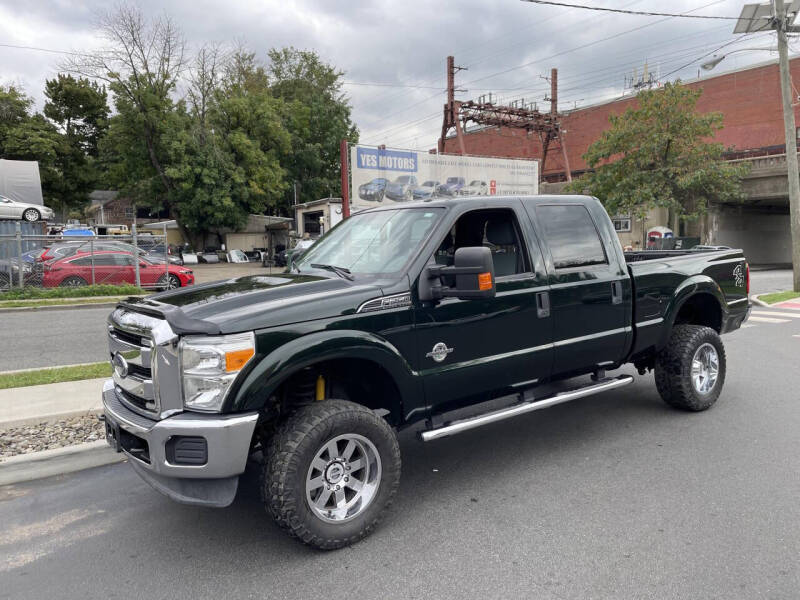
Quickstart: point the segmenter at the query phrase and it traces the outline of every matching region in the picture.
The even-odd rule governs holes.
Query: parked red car
[[[135,284],[135,265],[132,253],[120,251],[95,251],[93,261],[91,252],[79,252],[73,255],[43,263],[43,287],[63,287],[84,286],[92,283],[92,263],[94,263],[94,284]],[[164,264],[156,264],[140,257],[140,282],[142,287],[172,289],[194,284],[193,271],[184,267],[170,264],[166,274]]]

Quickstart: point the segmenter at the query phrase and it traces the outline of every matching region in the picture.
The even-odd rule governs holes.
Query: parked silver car
[[[9,198],[4,196],[0,196],[0,219],[24,219],[25,221],[34,222],[41,220],[50,220],[54,218],[54,211],[46,206],[21,202]]]

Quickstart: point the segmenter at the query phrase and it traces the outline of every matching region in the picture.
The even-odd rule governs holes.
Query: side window
[[[91,257],[83,257],[69,261],[69,264],[75,266],[91,266],[92,262]]]
[[[113,260],[113,264],[117,266],[132,266],[134,265],[133,261],[133,257],[128,255],[122,254],[115,254],[111,256]]]
[[[433,258],[438,265],[453,265],[455,250],[464,247],[485,246],[491,250],[494,264],[495,276],[500,277],[524,273],[530,271],[529,262],[522,241],[516,216],[511,209],[492,209],[469,212],[461,216],[442,241]]]
[[[96,266],[112,266],[116,264],[114,259],[114,255],[102,254],[95,256],[95,262],[94,260]]]
[[[544,205],[536,207],[537,217],[543,229],[553,260],[555,269],[561,269],[601,264],[608,264],[606,254],[597,230],[587,209],[581,205]]]

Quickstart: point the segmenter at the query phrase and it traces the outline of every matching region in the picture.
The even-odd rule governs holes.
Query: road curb
[[[762,301],[756,296],[751,298],[751,302],[756,305],[762,307],[772,307],[774,306]]]
[[[114,452],[108,445],[104,439],[77,445],[14,456],[0,461],[0,486],[14,484],[78,471],[94,467],[121,462],[126,458],[124,454]]]
[[[102,308],[112,308],[116,306],[118,301],[110,302],[82,304],[64,304],[56,305],[36,306],[24,307],[4,308],[0,307],[0,314],[4,313],[23,312],[37,311],[58,310],[66,309],[71,310],[79,309]]]

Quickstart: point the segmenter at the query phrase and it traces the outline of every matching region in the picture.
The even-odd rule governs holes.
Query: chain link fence
[[[145,289],[155,290],[176,287],[181,284],[174,268],[182,264],[181,255],[167,243],[165,235],[146,234],[112,235],[69,235],[69,229],[58,235],[36,235],[24,233],[18,224],[12,234],[6,228],[0,235],[0,300],[4,291],[29,287],[41,288],[74,287],[93,285],[137,285]]]

